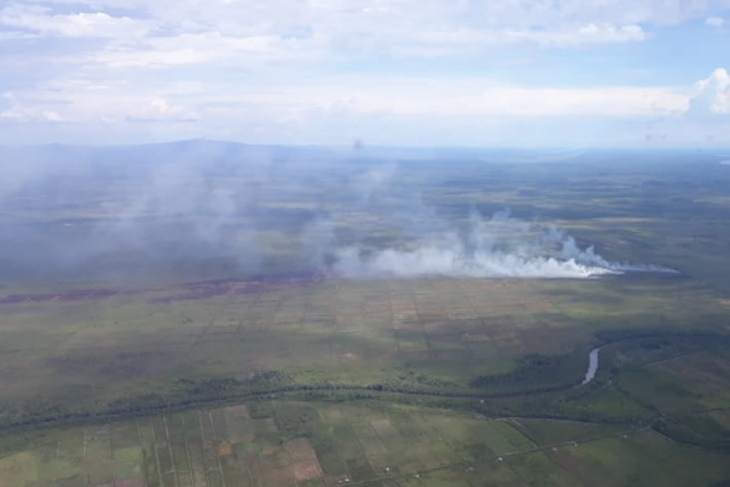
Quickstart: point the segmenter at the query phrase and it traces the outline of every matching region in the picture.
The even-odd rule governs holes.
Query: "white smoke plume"
[[[366,253],[352,246],[338,251],[333,269],[336,274],[350,278],[405,277],[415,277],[433,275],[460,277],[506,278],[586,278],[635,271],[674,272],[670,269],[657,266],[631,265],[611,262],[598,255],[591,246],[583,250],[578,247],[574,238],[559,229],[537,225],[511,218],[507,212],[496,213],[491,219],[484,219],[473,210],[466,232],[451,231],[419,240],[406,248],[390,248]]]

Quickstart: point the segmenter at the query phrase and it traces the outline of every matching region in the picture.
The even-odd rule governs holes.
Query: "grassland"
[[[696,296],[690,308],[683,298],[692,292],[691,282],[669,280],[652,286],[663,291],[651,300],[638,298],[648,285],[640,280],[626,283],[617,290],[615,281],[599,280],[580,283],[565,281],[547,283],[521,280],[435,279],[422,280],[366,281],[328,280],[293,284],[251,293],[251,283],[234,281],[213,297],[191,293],[188,289],[170,288],[72,301],[61,299],[4,304],[1,368],[4,387],[0,392],[6,420],[24,416],[24,404],[49,404],[67,411],[102,410],[123,400],[151,395],[176,397],[222,378],[243,383],[276,372],[276,386],[381,385],[396,389],[473,394],[474,377],[497,377],[483,393],[513,392],[580,381],[585,370],[587,349],[603,340],[597,333],[630,328],[632,334],[660,330],[662,334],[711,331],[710,326],[700,324],[724,313],[724,302]],[[526,355],[573,357],[556,370],[544,368],[541,375],[513,380],[510,374]],[[604,301],[590,300],[589,296],[601,296]],[[52,315],[53,327],[45,320]]]

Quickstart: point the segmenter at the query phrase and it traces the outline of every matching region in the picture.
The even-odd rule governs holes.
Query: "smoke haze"
[[[417,242],[408,248],[401,249],[389,248],[365,254],[352,247],[337,250],[334,270],[337,274],[348,277],[415,277],[433,275],[460,277],[505,278],[586,278],[610,274],[620,274],[627,271],[669,271],[669,269],[653,266],[635,266],[610,262],[595,253],[593,246],[581,251],[573,238],[555,227],[545,227],[510,218],[509,212],[499,212],[489,219],[483,219],[479,213],[473,210],[469,219],[469,225],[465,235],[452,231]]]
[[[511,181],[502,174],[503,169],[473,155],[414,152],[404,150],[261,147],[200,141],[118,148],[81,148],[54,146],[0,151],[0,205],[0,278],[12,283],[29,276],[61,282],[115,280],[134,274],[153,279],[188,279],[269,274],[322,273],[350,278],[414,277],[427,275],[534,278],[583,278],[639,270],[665,270],[659,267],[622,265],[608,260],[559,229],[511,217],[509,213],[496,211],[505,206],[477,204],[478,200],[525,183]],[[451,168],[458,164],[467,177],[455,178]],[[508,155],[494,153],[487,156],[499,161]]]

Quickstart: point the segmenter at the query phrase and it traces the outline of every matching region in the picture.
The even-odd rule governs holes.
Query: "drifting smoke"
[[[383,151],[372,154],[362,147],[355,156],[332,149],[265,147],[187,140],[179,143],[111,148],[44,147],[19,150],[0,149],[0,255],[0,284],[27,279],[70,281],[176,280],[237,275],[279,275],[318,272],[362,279],[383,276],[408,277],[428,275],[539,278],[581,278],[633,271],[668,271],[658,267],[625,265],[607,261],[590,248],[581,249],[574,239],[561,230],[514,219],[502,212],[486,220],[474,210],[465,224],[454,217],[454,208],[469,204],[469,190],[444,217],[438,199],[467,181],[446,187],[436,159],[407,161],[413,154]]]
[[[593,246],[581,251],[573,238],[561,230],[552,227],[546,228],[511,218],[507,212],[496,213],[491,219],[485,220],[473,210],[466,233],[454,231],[418,241],[408,248],[379,250],[366,254],[353,247],[342,249],[336,253],[336,262],[333,267],[334,272],[345,277],[415,277],[429,275],[461,277],[508,278],[585,278],[634,271],[675,272],[670,269],[656,266],[632,265],[609,262],[594,251]]]

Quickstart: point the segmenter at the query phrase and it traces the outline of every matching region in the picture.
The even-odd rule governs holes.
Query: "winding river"
[[[600,347],[592,349],[589,355],[589,365],[583,381],[580,385],[585,385],[593,380],[598,369],[599,363],[599,355]]]

